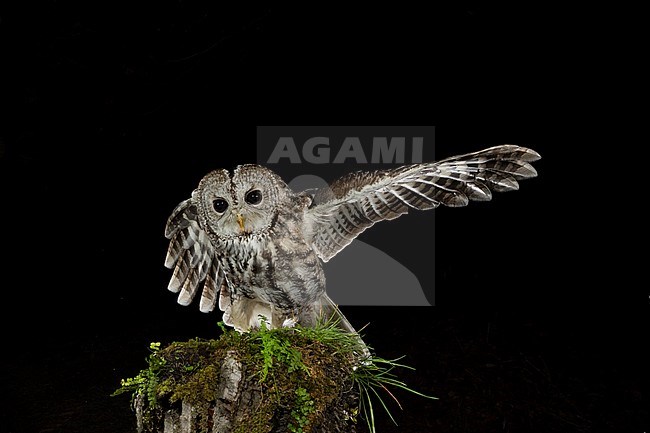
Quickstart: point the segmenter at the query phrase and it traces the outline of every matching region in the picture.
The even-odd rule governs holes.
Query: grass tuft
[[[218,385],[220,362],[226,353],[235,351],[243,364],[247,375],[263,387],[267,396],[275,396],[266,400],[267,407],[261,408],[257,413],[263,425],[248,428],[242,425],[240,430],[252,433],[265,430],[280,410],[287,414],[289,431],[299,433],[307,433],[320,422],[337,395],[343,395],[350,389],[358,389],[358,402],[344,410],[349,422],[356,424],[358,414],[365,420],[371,433],[376,433],[376,409],[381,408],[393,422],[397,424],[387,402],[394,401],[401,410],[401,405],[393,391],[403,390],[428,399],[437,399],[415,390],[399,379],[396,373],[398,369],[414,369],[400,362],[403,358],[385,359],[373,354],[371,348],[363,347],[359,336],[342,330],[332,321],[310,328],[298,326],[291,328],[269,329],[263,320],[259,329],[243,334],[222,327],[225,333],[217,340],[193,340],[183,343],[174,342],[162,350],[158,342],[150,345],[151,354],[147,359],[148,367],[132,378],[121,380],[121,386],[112,395],[131,393],[134,400],[137,396],[145,396],[150,411],[160,407],[160,401],[189,400],[194,406],[207,408],[211,405]]]

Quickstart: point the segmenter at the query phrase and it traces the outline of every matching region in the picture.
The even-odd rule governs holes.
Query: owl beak
[[[242,233],[245,233],[244,219],[242,215],[239,213],[237,213],[236,216],[237,221]]]

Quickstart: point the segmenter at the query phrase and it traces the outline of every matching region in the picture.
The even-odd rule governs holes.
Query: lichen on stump
[[[352,376],[360,360],[351,346],[355,340],[342,338],[338,333],[321,332],[306,328],[268,330],[264,328],[244,335],[227,330],[218,341],[193,339],[186,342],[175,342],[162,349],[152,346],[153,352],[149,358],[149,369],[142,371],[139,376],[122,383],[122,391],[133,391],[138,433],[270,433],[291,432],[314,433],[355,432],[359,403],[359,391]]]

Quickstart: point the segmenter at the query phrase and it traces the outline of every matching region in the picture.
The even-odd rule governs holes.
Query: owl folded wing
[[[453,157],[436,162],[410,165],[388,170],[367,172],[361,171],[349,174],[338,179],[327,188],[319,190],[315,195],[306,216],[307,233],[311,236],[311,244],[321,259],[326,262],[344,248],[363,231],[380,221],[394,219],[412,209],[423,210],[435,208],[442,204],[451,207],[466,206],[470,200],[486,201],[491,199],[491,191],[502,191],[517,190],[519,180],[535,177],[537,173],[530,163],[541,158],[538,153],[530,149],[513,145],[502,145],[472,153]]]
[[[223,282],[223,274],[219,269],[212,245],[206,233],[202,228],[199,221],[194,192],[193,197],[180,203],[174,210],[168,219],[165,230],[165,235],[170,241],[165,261],[165,266],[170,269],[175,268],[167,289],[175,293],[179,292],[178,303],[186,306],[192,302],[200,285],[204,284],[200,302],[200,311],[209,312],[214,309]]]

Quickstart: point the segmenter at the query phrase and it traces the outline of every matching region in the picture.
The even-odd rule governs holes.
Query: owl
[[[502,145],[434,162],[409,165],[378,171],[359,171],[343,176],[325,188],[314,191],[295,192],[273,171],[258,165],[240,165],[231,173],[224,169],[212,171],[203,177],[189,199],[182,202],[174,209],[166,224],[165,235],[170,241],[164,265],[173,270],[168,289],[178,294],[178,304],[189,305],[201,290],[199,307],[202,312],[211,312],[217,305],[223,313],[223,322],[242,332],[260,326],[262,319],[272,328],[300,325],[309,327],[333,318],[343,330],[354,333],[354,328],[327,294],[323,265],[354,240],[358,235],[378,222],[394,219],[413,210],[429,210],[439,206],[462,207],[472,200],[486,201],[491,199],[492,193],[519,189],[518,181],[537,176],[531,163],[541,158],[538,153],[530,149],[513,145]]]

